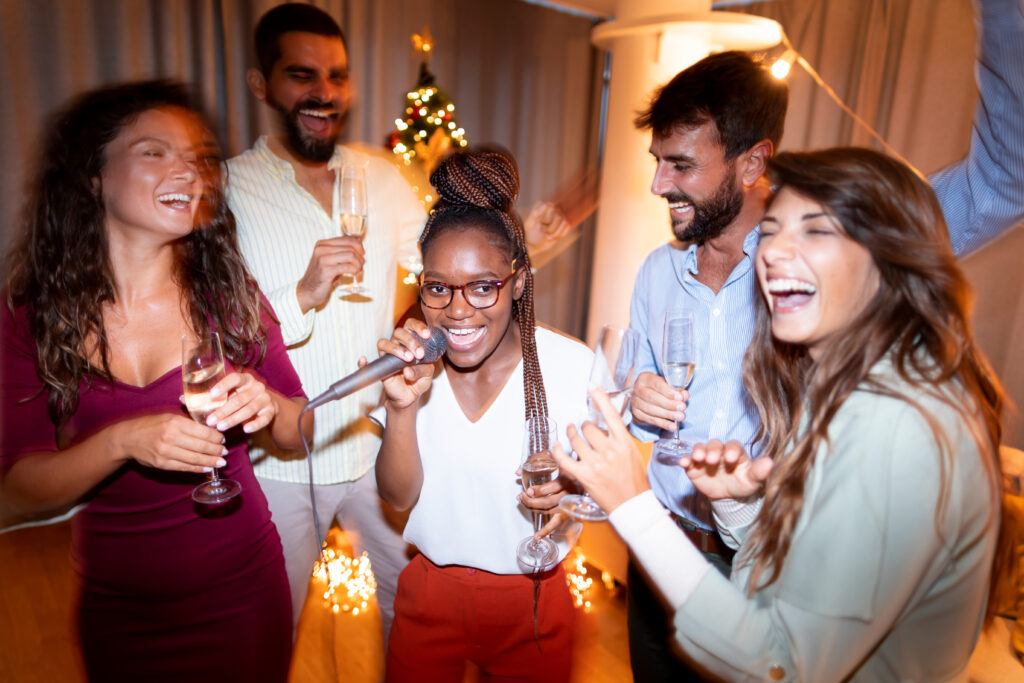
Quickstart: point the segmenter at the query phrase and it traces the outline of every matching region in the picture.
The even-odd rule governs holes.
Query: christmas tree
[[[434,43],[426,28],[422,34],[413,34],[412,39],[415,50],[421,58],[419,76],[415,89],[406,93],[406,106],[403,118],[396,119],[396,128],[388,137],[388,145],[401,163],[409,167],[416,160],[428,175],[450,148],[467,146],[464,129],[457,124],[454,117],[455,106],[444,92],[437,87],[435,77],[429,67],[429,60]]]

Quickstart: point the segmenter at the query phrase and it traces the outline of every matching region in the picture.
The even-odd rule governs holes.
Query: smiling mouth
[[[455,350],[466,350],[472,347],[483,335],[486,327],[480,326],[475,327],[455,328],[443,328],[448,340],[449,348]]]
[[[323,134],[327,132],[334,121],[338,120],[338,113],[336,109],[318,109],[304,108],[298,112],[300,118],[307,129],[316,134]]]
[[[193,199],[193,195],[185,193],[167,193],[158,196],[157,200],[161,203],[176,209],[181,209],[189,207]]]
[[[800,308],[810,301],[816,293],[816,287],[805,281],[793,278],[772,278],[767,281],[766,287],[774,302],[772,309],[773,313],[785,313]]]

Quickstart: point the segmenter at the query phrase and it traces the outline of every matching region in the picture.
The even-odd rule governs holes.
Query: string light
[[[567,583],[576,608],[582,608],[585,613],[589,613],[592,609],[592,602],[589,597],[593,587],[593,579],[587,576],[588,570],[584,563],[586,559],[579,546],[575,546],[563,562]]]
[[[314,566],[313,577],[324,585],[323,599],[326,606],[335,613],[344,612],[354,615],[365,613],[377,587],[368,555],[364,552],[357,558],[353,558],[340,548],[326,543],[320,557]]]
[[[771,69],[773,74],[778,78],[785,78],[789,71],[787,67],[781,76],[775,71],[778,66],[780,73],[783,68],[780,63],[788,60],[789,64],[796,63],[820,86],[833,101],[886,150],[889,154],[902,162],[923,180],[928,181],[922,172],[912,164],[888,143],[884,138],[840,98],[837,94],[824,80],[805,58],[796,51],[784,31],[782,37],[782,43],[786,49],[781,58],[772,65]]]
[[[790,72],[792,65],[798,56],[794,49],[787,49],[784,53],[771,67],[771,73],[778,79],[783,79],[787,77]]]

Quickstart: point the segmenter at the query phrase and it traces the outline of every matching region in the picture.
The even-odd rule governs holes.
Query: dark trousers
[[[671,614],[656,591],[648,582],[646,576],[631,557],[628,569],[627,617],[630,657],[634,683],[683,683],[691,681],[717,680],[703,672],[698,666],[688,661],[674,646]],[[729,575],[731,558],[713,554],[704,554],[710,563],[725,576]]]

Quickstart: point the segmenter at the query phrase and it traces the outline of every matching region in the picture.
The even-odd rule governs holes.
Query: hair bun
[[[488,149],[454,153],[443,160],[430,176],[430,181],[439,194],[441,202],[453,205],[469,205],[509,213],[519,195],[519,175],[515,159],[509,154],[499,150]]]

